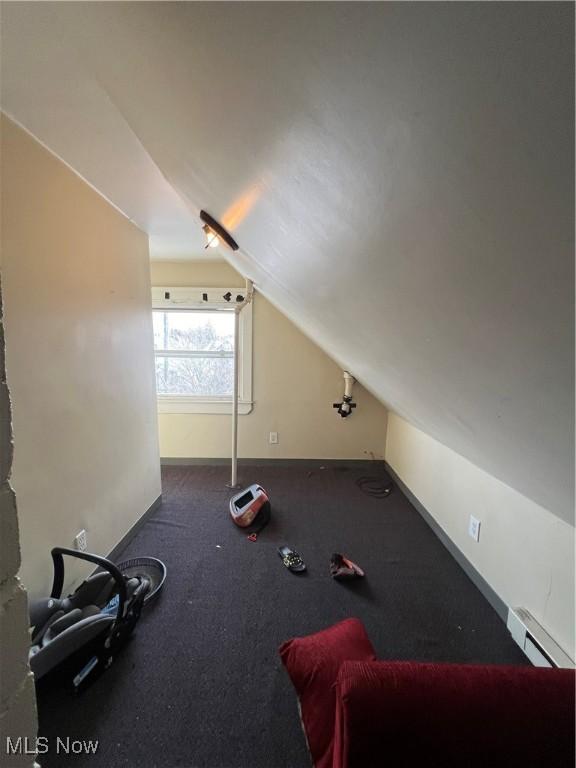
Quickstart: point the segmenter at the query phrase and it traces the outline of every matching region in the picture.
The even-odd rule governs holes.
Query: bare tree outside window
[[[233,389],[233,367],[234,317],[231,311],[153,311],[157,390],[159,394],[203,396],[231,396]]]

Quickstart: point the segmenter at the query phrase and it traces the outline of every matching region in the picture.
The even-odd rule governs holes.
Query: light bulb
[[[206,247],[214,248],[219,246],[220,242],[218,237],[208,225],[206,225],[203,227],[206,237],[207,243]]]

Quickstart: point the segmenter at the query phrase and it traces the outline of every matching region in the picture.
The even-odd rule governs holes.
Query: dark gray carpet
[[[143,617],[133,638],[111,669],[77,699],[61,692],[42,693],[39,700],[40,732],[54,743],[56,736],[99,740],[98,752],[91,757],[56,755],[53,750],[41,760],[43,768],[123,768],[298,768],[310,765],[297,714],[295,694],[276,652],[280,642],[292,636],[314,632],[348,616],[361,618],[380,658],[509,664],[527,663],[497,615],[398,489],[383,501],[365,496],[354,484],[361,470],[332,467],[240,467],[242,484],[259,482],[271,493],[273,519],[256,544],[247,541],[244,533],[232,524],[228,512],[227,467],[164,467],[163,474],[164,503],[131,542],[122,556],[151,555],[164,559],[169,572],[164,592]],[[366,570],[366,580],[349,587],[333,581],[329,575],[330,554],[336,550],[347,554]],[[275,552],[281,542],[297,548],[309,567],[307,576],[289,574]]]

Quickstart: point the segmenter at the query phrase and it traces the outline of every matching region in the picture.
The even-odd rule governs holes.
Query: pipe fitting
[[[339,415],[343,418],[345,418],[351,414],[353,408],[356,408],[356,404],[352,402],[352,394],[353,386],[356,380],[348,371],[343,371],[344,381],[344,394],[341,402],[337,403],[333,403],[333,408],[336,408]]]

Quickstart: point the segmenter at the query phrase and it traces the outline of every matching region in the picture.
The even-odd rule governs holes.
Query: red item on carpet
[[[489,768],[500,765],[513,768],[567,768],[574,765],[574,670],[522,667],[396,662],[343,661],[336,684],[336,715],[333,757],[333,768],[373,768],[386,765],[402,768],[425,766],[429,768]]]
[[[370,661],[376,658],[373,648],[362,623],[358,619],[352,618],[338,623],[329,628],[308,636],[291,639],[280,646],[279,653],[298,695],[303,725],[315,768],[331,768],[336,703],[335,684],[341,664],[346,660]]]

